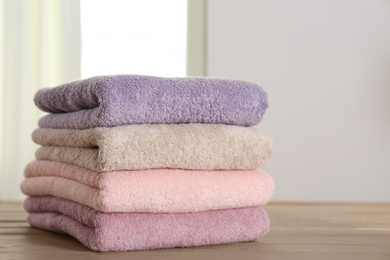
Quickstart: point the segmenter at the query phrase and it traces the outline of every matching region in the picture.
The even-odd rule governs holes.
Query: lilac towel
[[[123,213],[103,213],[78,203],[54,197],[30,197],[25,200],[24,207],[29,213],[28,222],[35,227],[60,233],[66,233],[74,237],[89,248],[95,251],[117,251],[140,250],[177,247],[186,247],[229,243],[236,242],[252,241],[266,234],[269,229],[269,220],[265,211],[257,207],[208,211],[193,213],[171,214]]]
[[[134,124],[159,124],[192,123],[231,124],[245,126],[251,126],[259,123],[268,106],[267,95],[260,86],[245,81],[215,78],[197,78],[193,77],[177,78],[167,78],[133,75],[117,75],[113,76],[100,76],[64,84],[53,89],[42,89],[37,92],[34,99],[35,103],[41,110],[52,113],[40,119],[39,124],[40,128],[59,128],[84,129],[98,127],[107,127]]]

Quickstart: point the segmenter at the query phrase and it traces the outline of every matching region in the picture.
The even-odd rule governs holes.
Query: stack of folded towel
[[[193,246],[253,241],[269,231],[269,220],[265,211],[259,207],[269,201],[274,192],[274,183],[271,177],[258,169],[264,166],[270,159],[272,151],[272,141],[267,135],[251,127],[260,122],[268,106],[266,93],[257,85],[245,81],[211,78],[166,78],[132,75],[117,75],[96,77],[69,83],[50,89],[42,89],[36,93],[34,100],[39,109],[51,113],[40,119],[38,129],[33,132],[33,141],[42,146],[36,152],[36,160],[27,165],[21,188],[28,197],[23,205],[29,214],[28,221],[32,226],[56,232],[70,234],[90,249],[97,251],[121,251]]]

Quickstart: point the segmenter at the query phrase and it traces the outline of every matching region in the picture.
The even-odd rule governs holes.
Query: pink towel
[[[161,213],[175,213],[190,212],[264,205],[269,201],[274,192],[274,181],[268,174],[258,170],[206,171],[200,171],[173,169],[162,169],[131,171],[116,171],[100,173],[77,166],[59,162],[39,160],[26,165],[25,174],[26,179],[21,184],[22,192],[29,196],[45,196],[50,195],[75,201],[103,212],[138,212]]]
[[[29,213],[28,222],[35,227],[51,231],[68,234],[76,238],[87,247],[95,251],[118,251],[141,250],[176,247],[186,247],[229,243],[236,242],[252,241],[266,234],[269,229],[269,220],[267,214],[262,208],[254,207],[209,211],[193,213],[169,214],[125,213],[102,213],[83,205],[70,201],[53,197],[30,197],[25,200],[24,207]]]

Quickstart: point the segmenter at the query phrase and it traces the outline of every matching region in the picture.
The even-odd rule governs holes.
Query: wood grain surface
[[[20,202],[0,202],[0,259],[239,259],[332,259],[379,259],[390,260],[390,203],[294,203],[272,202],[264,207],[267,211],[271,219],[271,225],[270,232],[264,237],[254,242],[189,248],[180,248],[133,252],[120,252],[98,253],[90,251],[75,239],[69,236],[52,233],[30,227],[26,221],[27,215],[24,211]]]

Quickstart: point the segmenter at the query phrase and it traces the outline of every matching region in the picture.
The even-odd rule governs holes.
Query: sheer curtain
[[[37,147],[31,140],[31,133],[37,126],[37,121],[41,114],[34,105],[33,100],[34,93],[41,87],[49,87],[80,78],[80,62],[81,58],[80,43],[80,5],[79,0],[1,0],[0,5],[0,38],[0,125],[0,200],[19,200],[23,199],[19,186],[23,178],[23,170],[26,164],[34,158],[34,153]]]

